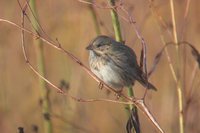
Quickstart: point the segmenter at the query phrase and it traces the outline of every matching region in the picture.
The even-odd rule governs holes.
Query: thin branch
[[[160,127],[158,123],[154,118],[152,115],[152,114],[149,110],[144,102],[144,100],[137,100],[136,102],[138,109],[139,107],[141,111],[146,115],[147,115],[149,120],[152,121],[152,122],[156,128],[160,133],[164,133],[164,132],[161,127]]]
[[[44,42],[56,49],[64,53],[69,56],[72,60],[79,64],[86,72],[98,82],[102,82],[103,83],[105,87],[114,92],[116,91],[107,85],[97,77],[85,66],[79,61],[75,56],[73,59],[72,54],[65,50],[65,51],[59,47],[51,43],[47,40],[36,34],[29,30],[25,28],[23,28],[17,24],[14,23],[10,21],[3,19],[0,18],[0,22],[4,22],[12,25],[18,28],[19,29],[24,31],[36,38],[38,38],[40,39]],[[141,111],[141,107],[138,107],[139,105],[140,104],[136,102],[137,100],[138,99],[134,99],[126,96],[125,94],[121,93],[120,95],[126,99],[128,101],[130,101],[126,104],[133,104],[139,108]],[[153,123],[156,121],[152,121],[147,114],[143,112],[147,118],[149,118],[151,122],[156,128],[157,129],[159,130],[159,132],[163,133],[163,130],[160,128],[157,128],[158,123]],[[89,101],[94,102],[95,100],[95,99],[90,100],[86,101],[83,101],[85,100],[79,98],[71,97],[73,100],[80,102],[91,102]],[[101,101],[104,99],[99,99],[101,100],[96,100],[97,101]],[[65,95],[70,96],[65,93],[62,94]],[[106,100],[110,102],[113,100]],[[78,61],[74,60],[75,57]],[[153,119],[155,118],[151,115]],[[43,79],[45,79],[44,76]],[[117,100],[116,104],[118,102]],[[145,108],[147,108],[146,105]],[[59,90],[61,89],[56,89]],[[114,100],[113,102],[115,102]],[[144,108],[143,110],[145,110]]]

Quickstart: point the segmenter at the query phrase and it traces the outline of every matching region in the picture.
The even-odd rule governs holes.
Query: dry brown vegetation
[[[0,22],[0,96],[0,132],[4,133],[17,132],[18,127],[24,127],[25,133],[32,132],[35,125],[39,128],[39,133],[43,131],[43,126],[41,108],[41,101],[38,80],[38,76],[33,73],[25,62],[20,44],[21,44],[20,30],[10,25]],[[55,133],[67,132],[72,133],[103,133],[126,132],[125,128],[128,117],[124,109],[124,105],[106,102],[82,103],[77,102],[68,97],[59,94],[55,89],[51,89],[50,96],[52,113],[50,114],[53,122],[53,128]],[[61,0],[57,1],[36,1],[37,9],[39,16],[40,23],[47,34],[53,39],[58,38],[63,48],[77,56],[84,64],[88,66],[88,54],[85,48],[88,44],[96,35],[95,27],[90,8],[86,4],[73,0]],[[155,0],[151,6],[149,0],[124,0],[125,6],[135,18],[136,24],[141,32],[142,36],[147,44],[147,60],[148,70],[153,64],[154,58],[159,51],[163,46],[163,38],[165,43],[174,41],[170,2],[162,0]],[[105,89],[101,90],[98,89],[98,83],[90,76],[78,65],[69,58],[57,50],[44,44],[44,48],[46,77],[56,85],[59,86],[63,80],[69,85],[69,93],[77,97],[88,99],[91,98],[116,98],[113,94],[108,94]],[[153,114],[155,118],[166,133],[175,133],[179,132],[179,121],[178,102],[176,84],[170,69],[166,54],[164,53],[155,71],[149,79],[159,90],[156,92],[149,91],[146,98],[146,104]],[[180,79],[183,92],[183,109],[185,133],[196,133],[200,132],[199,124],[200,120],[199,85],[199,68],[192,55],[189,47],[180,46],[180,53],[181,57],[180,64]],[[199,50],[200,37],[199,39],[200,32],[199,28],[200,22],[200,11],[199,7],[200,3],[198,0],[191,1],[187,0],[182,1],[178,0],[174,0],[174,5],[176,25],[176,29],[178,41],[185,41],[189,42]],[[20,25],[21,21],[21,11],[17,1],[0,0],[0,18],[10,20]],[[140,41],[130,24],[120,17],[123,38],[127,44],[135,50],[139,60],[141,49]],[[101,33],[110,36],[114,36],[109,9],[101,9],[97,7],[95,9],[100,27]],[[25,39],[29,58],[33,65],[37,68],[35,49],[32,37],[26,34]],[[143,114],[139,113],[142,132],[154,133],[156,130]],[[168,50],[174,68],[177,64],[176,55],[176,48],[169,45]],[[140,84],[136,83],[134,90],[137,97],[142,97],[144,93],[144,89]],[[97,0],[96,2],[100,5],[107,0]],[[26,27],[31,28],[27,21]],[[127,16],[121,12],[121,16]]]

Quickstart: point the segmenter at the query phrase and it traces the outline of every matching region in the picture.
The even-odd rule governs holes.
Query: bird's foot
[[[104,85],[101,81],[98,86],[100,90],[102,90],[104,86]]]
[[[121,89],[115,92],[116,100],[119,100],[120,96],[121,98],[121,94],[123,90],[124,89]]]

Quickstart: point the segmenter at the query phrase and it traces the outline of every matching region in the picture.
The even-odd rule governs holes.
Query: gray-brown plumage
[[[124,88],[122,87],[133,85],[134,81],[136,80],[140,82],[143,86],[149,88],[147,89],[151,89],[158,90],[151,83],[147,82],[147,79],[145,75],[138,65],[135,53],[132,49],[125,45],[119,42],[118,42],[111,38],[106,36],[97,36],[86,49],[89,50],[89,62],[91,70],[93,73],[107,84],[113,88],[117,90]]]

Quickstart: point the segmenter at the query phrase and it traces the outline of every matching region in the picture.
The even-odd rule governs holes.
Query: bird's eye
[[[102,45],[101,43],[97,45],[97,47],[101,47],[103,44]]]

